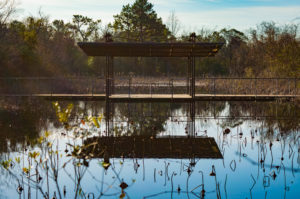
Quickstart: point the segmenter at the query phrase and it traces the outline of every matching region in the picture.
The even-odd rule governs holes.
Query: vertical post
[[[152,99],[152,83],[150,83],[150,95]]]
[[[91,92],[92,90],[92,97],[93,95],[94,85],[95,79],[93,76],[92,81],[92,87]]]
[[[110,94],[109,93],[109,58],[110,57],[106,56],[106,65],[105,72],[106,86],[106,100],[108,100]]]
[[[53,77],[50,77],[50,92],[52,98],[53,88]]]
[[[106,87],[106,101],[105,99],[106,105],[105,115],[106,125],[106,136],[110,135],[109,134],[110,126],[110,104],[109,100],[110,92],[110,85],[109,76],[109,72],[110,60],[109,62],[110,57],[108,56],[106,56],[106,66],[105,71]]]
[[[195,102],[193,99],[190,103],[190,107],[189,105],[190,111],[190,126],[188,127],[191,127],[186,130],[188,130],[188,134],[192,136],[193,138],[195,135]]]
[[[114,82],[114,60],[112,56],[110,56],[110,61],[109,59],[110,63],[110,75],[111,81],[110,79],[111,87],[110,96],[112,93],[113,95],[115,91]]]
[[[298,95],[297,88],[297,78],[295,76],[294,83],[294,95],[296,98],[297,93]]]
[[[289,95],[291,95],[291,84],[290,86],[291,82],[290,80],[292,79],[288,79],[289,91]]]
[[[128,92],[128,96],[130,99],[131,91],[131,77],[129,77],[129,85],[128,89],[129,87]]]
[[[195,57],[192,57],[192,97],[194,100],[195,96]]]
[[[191,78],[190,93],[189,93],[194,100],[195,94],[195,57],[193,55],[193,50],[194,50],[192,46],[191,53],[189,59],[189,68],[190,72],[189,77]],[[188,40],[194,44],[196,41],[196,35],[194,32],[190,34],[190,39]]]
[[[190,96],[191,95],[190,90],[190,80],[191,74],[190,76],[191,70],[191,57],[188,57],[188,64],[187,79],[187,92]]]
[[[106,101],[106,114],[105,112],[106,118],[105,116],[106,124],[106,136],[110,135],[109,134],[110,128],[110,103],[107,99]]]
[[[276,119],[278,116],[278,100],[276,98]]]
[[[173,79],[171,80],[172,86],[172,98],[173,100],[174,90]]]
[[[106,123],[106,135],[108,136],[110,133],[110,102],[109,97],[112,91],[112,93],[114,92],[113,88],[111,91],[111,87],[115,87],[112,85],[110,85],[110,78],[113,78],[113,72],[114,74],[113,67],[113,57],[108,55],[106,57],[105,77],[106,79],[106,100],[106,111],[105,115]],[[112,36],[110,33],[106,33],[104,37],[106,42],[113,42]],[[113,85],[113,82],[112,83]]]
[[[36,94],[42,94],[42,90],[44,89],[41,89],[41,84],[42,86],[41,81],[43,80],[40,80],[39,76],[37,81],[38,81],[37,85],[38,83],[38,89],[36,90],[38,90]]]
[[[255,96],[257,96],[257,78],[255,76]]]
[[[279,94],[278,81],[278,77],[276,80],[276,92],[278,96]]]
[[[250,80],[250,94],[252,94],[252,86],[253,82],[252,81],[252,77]]]
[[[215,76],[213,79],[213,87],[214,95],[216,95],[215,86]]]

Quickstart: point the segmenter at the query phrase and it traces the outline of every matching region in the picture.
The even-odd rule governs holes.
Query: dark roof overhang
[[[103,56],[126,57],[213,57],[220,49],[223,45],[223,43],[202,43],[198,42],[194,43],[152,43],[148,42],[142,43],[120,42],[79,42],[78,45],[88,56]]]

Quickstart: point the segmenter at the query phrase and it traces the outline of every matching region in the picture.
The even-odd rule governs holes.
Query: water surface
[[[0,198],[40,198],[45,197],[78,198],[297,198],[300,192],[299,167],[300,163],[299,150],[299,126],[300,116],[299,106],[293,102],[196,102],[193,116],[190,103],[118,103],[111,105],[110,122],[105,121],[105,102],[53,102],[36,100],[5,99],[1,101],[2,107],[0,114],[1,157]],[[214,143],[197,148],[198,142],[193,142],[195,147],[177,143],[176,138],[201,140],[209,137],[213,138]],[[100,143],[96,139],[109,134],[110,141]],[[112,136],[130,140],[122,143],[113,139]],[[221,157],[213,156],[220,151]],[[156,142],[152,149],[149,145]],[[217,149],[212,147],[215,142]]]

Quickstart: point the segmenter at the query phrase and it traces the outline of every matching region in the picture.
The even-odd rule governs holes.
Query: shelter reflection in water
[[[219,150],[214,138],[198,138],[176,137],[172,136],[168,137],[156,137],[134,136],[123,136],[121,137],[109,137],[89,138],[83,143],[86,145],[96,142],[97,146],[94,150],[95,155],[92,157],[99,158],[103,158],[105,155],[109,157],[120,158],[180,158],[178,159],[187,158],[210,158],[219,159],[223,157]]]
[[[203,102],[195,103],[195,117],[191,117],[191,106],[187,103],[114,103],[111,111],[109,127],[112,133],[106,138],[106,118],[100,120],[105,113],[105,104],[97,102],[71,102],[59,102],[61,114],[57,114],[51,102],[36,103],[19,102],[18,108],[0,112],[2,130],[0,134],[6,144],[1,146],[0,187],[0,198],[37,198],[45,197],[69,198],[199,198],[297,198],[300,185],[299,176],[300,157],[299,152],[299,107],[298,103],[262,102],[245,103],[239,102]],[[46,136],[45,132],[52,132]]]

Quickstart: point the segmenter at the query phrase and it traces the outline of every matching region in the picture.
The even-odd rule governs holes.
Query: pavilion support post
[[[195,56],[193,56],[194,52],[194,45],[196,42],[196,34],[194,32],[190,34],[190,36],[189,40],[192,44],[193,42],[193,46],[190,52],[190,56],[188,58],[189,66],[188,68],[189,72],[188,77],[189,75],[189,83],[190,81],[189,88],[189,94],[192,98],[193,100],[195,97]]]
[[[188,129],[188,135],[192,137],[195,137],[196,134],[195,129],[195,101],[193,100],[189,102],[189,110],[190,114],[187,131]]]
[[[105,92],[106,96],[106,99],[107,101],[110,95],[109,88],[110,88],[109,83],[110,85],[109,81],[109,78],[110,74],[109,76],[110,72],[109,74],[110,67],[109,67],[110,65],[109,58],[110,60],[109,56],[106,56],[106,60],[105,73],[105,80],[106,82],[105,87],[106,85],[105,89],[106,88]]]
[[[106,83],[105,87],[106,85],[105,96],[106,97],[105,100],[106,105],[105,112],[105,116],[106,126],[105,135],[108,136],[109,136],[109,132],[110,128],[109,129],[110,123],[110,109],[109,94],[110,96],[109,91],[109,83],[110,85],[109,80],[109,56],[106,56],[106,60],[105,73],[105,79]]]
[[[193,66],[191,66],[192,72],[191,87],[191,95],[194,100],[195,96],[195,57],[190,58],[192,59],[191,65]]]
[[[112,93],[113,95],[115,91],[114,82],[114,60],[112,56],[109,57],[110,65],[110,71],[109,69],[110,75],[109,73],[110,77],[110,96]]]
[[[111,56],[106,56],[106,66],[105,71],[106,87],[106,98],[109,98],[110,95],[114,93],[114,70],[113,57]]]
[[[109,136],[110,132],[110,104],[109,100],[106,100],[106,104],[105,115],[106,126],[105,135],[108,136]]]
[[[187,92],[190,96],[191,94],[191,77],[192,65],[191,61],[192,61],[191,57],[188,57],[188,61],[187,76]]]
[[[195,97],[195,57],[188,57],[188,66],[187,83],[187,91],[189,95],[193,98]]]
[[[113,125],[110,123],[111,117],[111,105],[112,105],[109,98],[112,93],[114,93],[114,81],[113,76],[114,72],[113,67],[113,57],[111,56],[106,56],[106,65],[105,70],[106,88],[105,98],[106,104],[105,116],[106,122],[106,136],[109,136],[110,134],[111,125]]]

